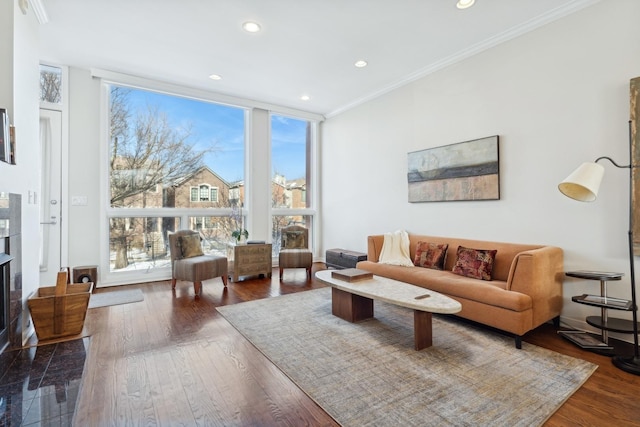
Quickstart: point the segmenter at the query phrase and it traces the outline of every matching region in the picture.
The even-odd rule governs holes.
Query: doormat
[[[139,302],[144,300],[144,296],[142,290],[138,289],[131,290],[121,290],[104,292],[91,294],[88,309],[108,306]]]

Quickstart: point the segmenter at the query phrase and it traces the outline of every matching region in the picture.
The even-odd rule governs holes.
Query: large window
[[[311,166],[313,157],[314,123],[309,121],[272,114],[271,118],[272,176],[271,188],[272,220],[272,235],[274,256],[278,253],[280,244],[282,227],[290,225],[300,225],[309,229],[309,240],[313,243],[314,233],[312,221],[314,213],[311,209],[307,192],[312,186]]]
[[[245,109],[121,86],[110,85],[109,126],[110,130],[109,159],[109,199],[107,213],[109,218],[110,272],[146,269],[168,265],[168,232],[189,228],[200,232],[206,252],[225,255],[225,246],[237,224],[236,219],[230,215],[232,208],[243,207],[242,192],[233,192],[244,179],[245,147]]]

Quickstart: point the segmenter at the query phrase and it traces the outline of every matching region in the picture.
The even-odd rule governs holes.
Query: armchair
[[[283,276],[283,270],[286,268],[305,268],[309,279],[311,278],[311,270],[313,259],[311,250],[308,247],[308,229],[301,226],[293,225],[281,229],[281,248],[279,254],[279,262],[280,280]]]
[[[175,233],[169,232],[170,255],[171,259],[172,277],[172,289],[175,289],[177,280],[191,281],[194,285],[194,290],[196,298],[200,297],[202,290],[202,281],[217,277],[221,277],[225,288],[228,282],[228,267],[227,258],[220,256],[204,255],[202,251],[199,234],[191,230],[181,230]]]

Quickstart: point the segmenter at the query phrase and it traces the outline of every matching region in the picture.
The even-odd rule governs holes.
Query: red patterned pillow
[[[492,280],[491,275],[494,261],[497,250],[482,250],[467,248],[459,246],[457,252],[457,257],[456,262],[452,270],[452,272],[459,275],[488,281]]]
[[[448,244],[439,244],[419,241],[416,246],[414,265],[422,267],[440,270],[444,269],[444,265]]]

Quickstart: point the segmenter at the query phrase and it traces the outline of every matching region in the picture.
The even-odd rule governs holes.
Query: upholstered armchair
[[[202,291],[202,281],[219,277],[221,277],[225,287],[227,286],[228,278],[228,267],[227,258],[220,256],[204,255],[202,250],[200,236],[196,231],[188,230],[181,230],[175,233],[169,232],[169,239],[172,274],[172,289],[175,289],[177,280],[191,281],[194,285],[194,290],[196,298],[200,296]]]
[[[312,257],[312,253],[308,246],[308,229],[301,226],[293,225],[281,229],[281,248],[279,254],[279,262],[280,280],[283,276],[283,270],[286,268],[305,268],[309,279],[311,278]]]

